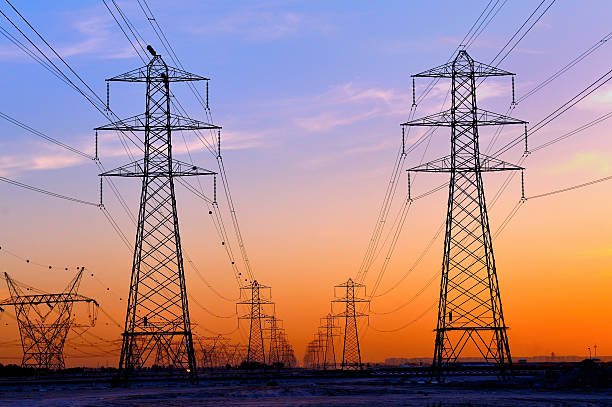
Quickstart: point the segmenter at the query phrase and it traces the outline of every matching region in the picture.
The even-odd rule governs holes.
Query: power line
[[[221,179],[236,237],[247,273],[252,282],[254,277],[238,221],[235,206],[229,188],[229,184],[226,171],[224,165],[220,152],[215,151],[207,140],[197,130],[196,135],[206,148],[216,157],[219,169]],[[146,1],[141,2],[139,1],[139,5],[144,14],[159,40],[168,53],[172,60],[182,68],[184,67],[168,40],[161,27],[157,21]],[[208,119],[212,123],[212,115],[207,102],[206,104],[196,90],[193,84],[187,83],[198,101],[203,107]],[[142,36],[125,15],[114,1],[112,2],[121,14],[127,26],[133,27],[132,33],[138,42],[144,41]],[[183,112],[186,111],[176,97],[171,99],[173,105]],[[219,226],[223,229],[225,228],[224,224],[220,218]],[[226,238],[224,241],[229,247],[229,242]],[[238,279],[240,286],[243,280]],[[232,258],[232,263],[235,267],[235,263]],[[190,192],[195,192],[191,188]],[[128,35],[122,30],[126,36]]]
[[[527,197],[526,200],[531,200],[554,195],[582,188],[603,182],[608,181],[612,179],[612,175],[593,180],[583,183],[560,189],[555,190],[540,194]]]
[[[607,83],[612,79],[612,70],[610,70],[602,75],[588,86],[566,102],[542,119],[533,126],[528,134],[532,135],[566,112],[574,106],[597,90]],[[492,157],[496,158],[524,140],[524,134],[516,137],[494,153]]]
[[[99,206],[99,204],[92,202],[83,200],[69,196],[56,193],[14,180],[8,178],[0,175],[0,181],[32,191],[40,193],[49,196],[62,199],[73,202],[91,206]]]
[[[17,126],[35,135],[61,147],[76,154],[88,159],[94,160],[96,158],[91,155],[84,152],[62,142],[39,131],[29,126],[6,114],[7,113],[0,112],[0,117]]]
[[[612,37],[612,32],[607,34],[593,45],[583,52],[569,62],[560,69],[541,82],[516,100],[516,104],[518,104],[530,96],[536,93],[540,90],[565,73],[577,64],[583,60],[594,52],[609,41]]]

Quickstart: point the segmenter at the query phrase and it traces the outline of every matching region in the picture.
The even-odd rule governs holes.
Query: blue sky
[[[210,99],[216,123],[223,126],[224,156],[255,273],[274,288],[279,312],[299,322],[290,325],[302,343],[328,308],[332,284],[339,283],[360,265],[400,141],[400,124],[409,117],[412,87],[410,75],[444,63],[489,1],[437,2],[379,1],[164,1],[148,0],[151,8],[187,70],[211,78]],[[102,217],[90,210],[0,184],[0,213],[5,230],[4,243],[19,252],[58,262],[76,258],[103,269],[118,291],[126,291],[130,257]],[[142,65],[100,1],[17,1],[13,3],[100,96],[106,95],[104,79]],[[0,36],[0,70],[4,82],[0,110],[56,138],[89,152],[93,151],[93,128],[107,121],[82,98]],[[609,32],[612,9],[608,1],[557,1],[500,67],[516,73],[517,98]],[[0,122],[0,175],[87,200],[97,200],[97,166],[42,141],[6,122]],[[600,126],[529,160],[528,190],[540,192],[608,174],[612,164],[606,127]],[[183,191],[179,191],[183,242],[207,270],[210,280],[228,292],[237,289],[200,203]],[[609,69],[612,51],[608,44],[544,90],[518,106],[512,115],[534,123]],[[475,59],[488,63],[538,4],[532,1],[509,1],[468,51]],[[443,219],[445,198],[444,192],[418,212],[390,272],[390,281],[399,276]],[[540,144],[609,110],[611,95],[609,86],[546,128],[534,143]],[[144,111],[143,87],[113,83],[111,90],[111,107],[122,118]],[[509,78],[486,82],[480,90],[480,107],[504,113],[511,99]],[[165,54],[136,1],[119,1],[122,8],[148,42]],[[108,169],[128,161],[114,135],[101,137],[101,158]],[[407,161],[409,165],[448,154],[448,133],[438,132],[425,156],[421,149]],[[449,84],[441,82],[417,111],[417,117],[439,110]],[[202,110],[187,89],[177,85],[176,92],[194,119],[205,119]],[[520,193],[518,183],[513,184],[491,222],[499,224]],[[214,169],[214,160],[187,134],[196,164]],[[134,228],[108,193],[106,204],[130,238]],[[312,309],[304,310],[294,297],[306,277],[310,280]],[[539,219],[537,210],[508,230],[512,242],[521,241],[521,231]],[[537,227],[550,233],[534,234],[526,258],[533,259],[535,246],[555,233],[555,223]],[[137,206],[138,184],[121,179],[120,188],[132,207]],[[435,177],[415,181],[415,194],[443,181]],[[572,212],[566,217],[570,228],[579,229],[585,218]],[[441,250],[437,245],[426,264],[437,270]],[[512,258],[512,247],[500,245],[499,258]],[[503,157],[515,162],[522,153],[520,147]],[[429,271],[407,286],[414,292]],[[584,251],[598,250],[598,243],[585,241]],[[593,221],[606,208],[599,205],[587,221]],[[181,138],[175,149],[179,158],[185,158]],[[507,129],[502,134],[509,137],[523,130]],[[311,320],[313,326],[299,327],[300,320]],[[37,275],[24,273],[24,279],[39,279]],[[494,189],[501,182],[492,177],[490,184]],[[1,16],[0,27],[12,29]],[[417,81],[417,93],[428,83]],[[108,253],[120,253],[108,264]],[[5,269],[18,269],[19,265],[6,263]],[[14,16],[4,2],[0,9]],[[598,189],[602,201],[610,197]],[[407,310],[407,319],[419,312]],[[424,325],[429,331],[432,317]],[[429,352],[424,344],[418,352]]]

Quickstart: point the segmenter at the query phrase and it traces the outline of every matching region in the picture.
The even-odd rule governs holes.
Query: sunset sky
[[[272,287],[272,299],[300,361],[322,317],[329,312],[334,286],[356,275],[365,253],[401,142],[400,124],[408,119],[412,102],[412,75],[447,62],[489,0],[457,2],[355,1],[172,1],[148,0],[154,14],[187,71],[210,77],[210,103],[216,124],[223,126],[223,154],[241,230],[256,279]],[[612,285],[612,183],[603,182],[586,188],[527,201],[493,244],[512,355],[583,355],[596,343],[599,355],[612,355],[611,305],[608,294]],[[119,339],[121,330],[104,314],[123,324],[133,257],[98,208],[49,197],[0,182],[0,269],[22,282],[50,292],[63,289],[80,265],[87,268],[80,293],[97,299],[104,311],[91,333],[108,341]],[[91,0],[50,2],[14,0],[13,4],[102,98],[106,95],[105,79],[143,65],[101,2]],[[78,94],[0,36],[0,69],[3,85],[0,111],[54,138],[91,154],[94,150],[94,128],[108,121]],[[389,357],[431,357],[433,350],[443,239],[440,235],[420,264],[392,292],[372,299],[370,321],[364,321],[361,342],[365,361],[381,361]],[[610,33],[612,8],[607,0],[576,1],[557,0],[499,67],[515,73],[517,99]],[[232,341],[245,341],[246,327],[236,332],[235,300],[239,292],[229,261],[203,201],[177,185],[177,196],[183,248],[205,278],[224,299],[214,293],[185,260],[187,291],[209,312],[190,301],[194,332],[204,336],[231,331]],[[98,167],[89,160],[49,143],[5,121],[0,121],[0,176],[87,201],[98,202]],[[524,163],[527,197],[612,175],[612,144],[607,121],[530,155]],[[410,269],[444,221],[448,192],[446,188],[413,203],[377,293],[386,292]],[[612,45],[607,43],[563,75],[517,105],[511,115],[535,124],[611,69]],[[536,1],[508,1],[468,50],[472,58],[488,64],[537,6]],[[533,148],[611,111],[612,85],[604,86],[529,139]],[[493,234],[521,197],[520,177],[515,177],[496,203],[491,202],[507,175],[491,173],[484,176]],[[117,346],[103,345],[106,354],[71,335],[66,348],[67,366],[118,362]],[[113,83],[110,93],[111,107],[121,118],[144,112],[144,86]],[[488,79],[479,89],[479,107],[505,114],[511,103],[511,78]],[[0,362],[19,362],[21,354],[13,308],[1,315]],[[407,156],[406,168],[449,154],[449,129],[438,129],[426,150],[424,144]],[[216,171],[216,161],[193,134],[174,137],[175,157],[187,161],[186,143],[197,165]],[[100,159],[108,170],[129,162],[115,133],[100,134]],[[142,35],[165,58],[163,49],[135,0],[118,2]],[[443,79],[417,108],[416,118],[439,111],[451,82]],[[133,244],[135,227],[107,187],[103,202]],[[179,83],[173,88],[192,118],[205,120],[204,112],[186,86]],[[137,213],[140,181],[126,178],[115,181],[133,212]],[[419,174],[412,182],[412,195],[418,195],[448,180],[448,175]],[[388,221],[390,225],[407,197],[406,178],[403,173]],[[381,269],[388,246],[384,246],[365,279],[368,295]],[[505,127],[492,152],[524,130]],[[505,161],[518,162],[524,150],[520,144],[502,156]],[[486,151],[495,130],[481,131],[481,149]],[[225,224],[233,234],[226,200],[220,193]],[[410,146],[423,132],[415,128],[406,139]],[[212,196],[212,180],[202,179],[203,188]],[[429,80],[418,79],[416,91],[420,95]],[[16,32],[0,15],[0,28]],[[413,297],[421,292],[409,305],[384,316]],[[0,297],[9,297],[5,282],[1,282]],[[0,10],[14,17],[4,2]],[[234,237],[229,242],[238,254]]]

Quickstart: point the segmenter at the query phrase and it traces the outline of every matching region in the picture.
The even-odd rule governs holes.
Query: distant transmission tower
[[[256,280],[247,286],[240,288],[241,292],[241,297],[246,299],[237,303],[238,306],[242,305],[247,306],[248,313],[239,316],[239,319],[245,320],[249,320],[249,339],[246,360],[247,364],[254,363],[266,364],[264,337],[263,333],[264,329],[263,321],[267,319],[271,318],[271,314],[267,314],[263,308],[275,305],[270,299],[271,293],[270,287],[260,284]]]
[[[292,347],[288,341],[287,335],[282,328],[279,335],[280,341],[281,357],[281,361],[284,367],[291,368],[296,365],[296,358]]]
[[[322,333],[322,342],[321,347],[322,349],[321,366],[323,370],[332,369],[336,369],[337,365],[336,360],[334,338],[340,336],[338,332],[341,328],[339,325],[335,324],[336,319],[331,313],[321,319],[321,325],[319,328]]]
[[[473,60],[466,51],[461,50],[453,61],[413,76],[417,77],[452,78],[452,104],[450,110],[405,123],[401,126],[446,126],[451,128],[451,155],[413,168],[408,171],[450,173],[449,193],[441,284],[433,366],[438,370],[455,363],[463,352],[476,351],[486,362],[493,363],[502,369],[512,364],[506,327],[503,314],[481,172],[490,171],[522,170],[522,168],[480,153],[478,131],[480,126],[523,124],[527,122],[477,108],[476,101],[476,78],[514,74]]]
[[[334,287],[334,291],[337,289],[342,289],[344,297],[336,297],[334,292],[335,299],[331,301],[334,303],[340,303],[344,305],[344,310],[334,316],[344,319],[344,331],[343,350],[341,368],[345,370],[363,369],[358,331],[357,319],[368,315],[356,310],[357,304],[363,303],[369,305],[369,300],[363,298],[359,298],[358,291],[362,289],[365,291],[365,285],[354,282],[350,277],[347,282]]]
[[[269,345],[268,360],[268,364],[272,365],[281,363],[281,338],[280,336],[282,328],[282,321],[275,317],[276,316],[271,316],[267,321],[269,327],[263,328],[269,331]]]
[[[231,363],[231,357],[229,347],[229,338],[226,338],[221,335],[206,337],[196,337],[196,342],[199,343],[202,355],[201,360],[201,366],[211,368],[222,368]]]
[[[57,370],[65,368],[63,350],[66,338],[70,329],[76,326],[94,326],[97,317],[98,303],[93,299],[77,294],[84,269],[80,268],[76,275],[62,293],[52,294],[44,293],[28,286],[27,290],[36,291],[36,294],[25,294],[19,284],[6,273],[4,273],[11,297],[1,302],[1,306],[14,306],[16,314],[23,352],[22,367]],[[89,325],[76,325],[74,309],[75,303],[85,303],[88,307]]]
[[[95,130],[116,130],[124,132],[144,132],[144,158],[99,175],[104,176],[137,177],[143,178],[132,272],[118,378],[125,383],[133,370],[147,365],[152,353],[158,363],[162,363],[186,373],[192,380],[196,380],[196,364],[188,305],[174,185],[174,177],[205,175],[212,175],[212,172],[172,158],[172,131],[207,129],[219,129],[219,127],[171,113],[170,82],[205,81],[209,79],[167,65],[152,47],[147,46],[152,58],[147,65],[109,79],[106,81],[127,82],[141,82],[146,84],[146,113],[100,127]]]

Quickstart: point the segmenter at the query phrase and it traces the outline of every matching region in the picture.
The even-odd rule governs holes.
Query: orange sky
[[[271,287],[277,313],[282,320],[299,361],[331,302],[333,286],[356,274],[368,243],[401,140],[399,124],[407,119],[412,101],[410,74],[444,63],[469,26],[456,23],[455,10],[435,10],[443,24],[431,25],[412,19],[426,32],[420,41],[397,44],[397,37],[407,32],[384,31],[384,39],[356,31],[363,14],[376,13],[375,30],[400,30],[404,23],[392,11],[406,6],[394,5],[392,10],[358,10],[355,15],[298,9],[291,11],[304,17],[298,31],[280,32],[280,37],[260,38],[220,29],[198,43],[223,55],[210,63],[200,54],[187,61],[190,71],[213,76],[216,118],[224,127],[224,157],[246,247],[257,279]],[[512,354],[516,357],[547,354],[585,355],[588,347],[597,344],[599,355],[612,355],[612,332],[608,321],[612,311],[607,292],[612,282],[611,183],[601,183],[579,190],[527,201],[494,244],[499,281]],[[0,205],[1,247],[36,262],[55,266],[50,270],[0,252],[0,271],[48,292],[62,289],[72,277],[76,266],[86,266],[80,293],[97,299],[104,311],[123,324],[132,257],[97,208],[61,201],[2,183]],[[422,262],[394,291],[372,301],[369,326],[360,333],[364,360],[381,361],[389,357],[432,357],[436,313],[433,309],[403,330],[384,333],[413,321],[437,301],[443,241],[440,236]],[[609,19],[568,3],[556,6],[500,67],[517,73],[517,96],[525,93],[607,32]],[[2,123],[0,175],[84,199],[97,201],[97,167],[85,160],[78,160]],[[529,156],[525,163],[527,197],[610,175],[612,168],[611,143],[606,122]],[[205,205],[183,188],[176,187],[183,247],[205,278],[217,291],[230,300],[238,296],[238,287]],[[92,129],[104,121],[93,112],[82,113],[79,95],[58,93],[55,83],[38,99],[19,100],[20,89],[8,87],[15,100],[0,105],[0,110],[24,109],[23,120],[87,151],[92,151]],[[447,189],[414,202],[379,290],[383,293],[408,271],[446,217]],[[518,105],[511,115],[535,123],[608,70],[611,49],[604,49],[537,95]],[[187,290],[207,311],[190,301],[190,311],[197,335],[235,331],[235,304],[214,294],[186,261]],[[531,146],[539,145],[609,111],[612,89],[607,85],[531,138]],[[488,63],[524,18],[517,6],[509,7],[469,51],[474,58]],[[74,55],[75,64],[88,73],[88,79],[102,90],[104,78],[139,66],[135,57],[105,59],[102,65],[93,52]],[[1,315],[0,361],[19,362],[21,355],[13,309]],[[504,113],[510,103],[510,80],[499,79],[483,84],[479,107]],[[117,363],[118,352],[94,358],[86,355],[102,353],[70,335],[66,350],[66,365]],[[489,213],[493,234],[520,197],[520,177],[516,177]],[[406,158],[408,167],[449,153],[449,131],[439,129],[426,152],[421,147]],[[115,89],[111,92],[121,117],[142,110],[142,91]],[[114,136],[101,138],[101,158],[109,169],[127,162]],[[107,188],[104,202],[130,240],[135,236],[135,228]],[[417,118],[439,110],[450,83],[441,82],[417,111]],[[103,312],[90,332],[109,341],[119,339],[121,331]],[[413,196],[446,182],[448,176],[419,174],[413,181]],[[139,181],[118,179],[117,184],[130,207],[137,212]],[[485,174],[484,180],[489,203],[505,178],[505,174]],[[188,54],[192,32],[173,28],[179,54]],[[403,173],[389,218],[393,219],[406,195],[406,179]],[[26,61],[6,59],[7,76],[35,67]],[[194,148],[192,157],[200,167],[215,168],[210,154]],[[434,275],[434,280],[413,303],[390,315],[375,315],[398,307],[422,289]],[[365,281],[369,292],[381,267],[385,251],[375,262]],[[522,128],[505,129],[496,147],[522,132]],[[520,160],[522,145],[501,157],[511,163]],[[333,16],[347,18],[328,30],[311,21],[334,23]],[[262,53],[245,69],[244,53]],[[491,140],[491,130],[482,131],[481,145],[484,149]],[[224,196],[220,196],[226,224],[232,230]],[[80,11],[92,18],[103,12],[91,7]],[[229,336],[244,343],[246,328]],[[39,72],[32,84],[47,83],[48,77]],[[68,14],[52,19],[56,31]],[[195,118],[202,119],[201,110],[189,104]],[[177,146],[177,158],[187,160],[184,149]],[[160,3],[156,6],[162,20],[168,16]],[[0,283],[0,297],[9,296],[6,286]],[[409,146],[420,133],[416,129],[408,139]],[[242,17],[259,22],[256,12]],[[428,82],[416,82],[419,94]],[[68,37],[78,39],[78,26]]]

